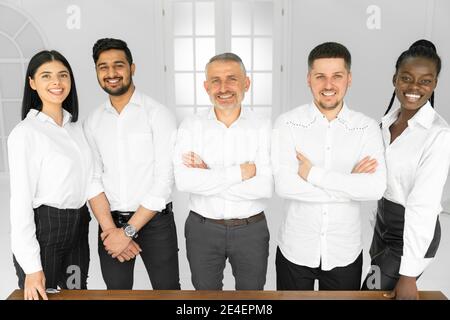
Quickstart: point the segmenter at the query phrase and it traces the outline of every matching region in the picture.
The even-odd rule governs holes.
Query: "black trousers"
[[[368,282],[370,282],[370,288],[374,287],[377,290],[393,290],[400,276],[399,272],[401,260],[403,253],[403,239],[405,216],[405,208],[401,205],[388,200],[384,198],[378,201],[376,223],[370,251],[371,261],[371,266],[377,266],[380,272],[377,274],[368,274],[362,285],[362,290],[369,290]],[[429,258],[434,257],[439,246],[441,234],[439,219],[437,218],[435,226],[434,236],[424,257]],[[379,281],[376,281],[375,277],[379,277]],[[378,288],[375,283],[379,283]]]
[[[88,237],[90,216],[87,206],[85,205],[79,209],[60,209],[44,205],[34,209],[34,218],[36,226],[36,235],[40,248],[41,261],[46,281],[46,288],[55,288],[59,287],[65,289],[87,289],[87,281],[90,258]],[[13,255],[13,260],[17,275],[19,288],[23,289],[26,275]]]
[[[154,290],[180,290],[178,256],[178,249],[176,229],[171,202],[163,212],[158,213],[139,231],[138,236],[134,241],[139,244],[142,250],[140,253]],[[121,263],[117,258],[112,258],[105,249],[100,237],[101,231],[99,227],[98,251],[99,253],[102,275],[108,290],[129,290],[133,288],[135,259]],[[118,212],[113,212],[113,218],[116,226],[120,227],[131,218],[132,212],[128,217],[120,216]]]
[[[327,271],[323,271],[320,266],[316,268],[312,268],[295,264],[286,259],[279,248],[277,248],[276,259],[277,290],[314,290],[314,282],[317,278],[319,282],[319,290],[359,290],[361,281],[362,269],[362,251],[354,262],[344,267],[337,267]]]

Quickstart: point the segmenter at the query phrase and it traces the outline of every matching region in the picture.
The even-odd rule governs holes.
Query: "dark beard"
[[[319,103],[320,107],[325,110],[333,110],[338,107],[339,107],[340,103],[341,102],[338,102],[334,105],[330,106],[326,106],[321,103]]]
[[[132,83],[132,81],[130,81],[127,85],[123,85],[122,87],[115,90],[108,89],[106,86],[101,88],[105,91],[105,92],[112,96],[120,96],[126,93],[129,89]]]

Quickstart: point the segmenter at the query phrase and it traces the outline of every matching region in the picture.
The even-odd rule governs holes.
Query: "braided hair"
[[[397,60],[395,67],[396,69],[395,73],[396,75],[400,67],[405,60],[409,58],[424,58],[433,61],[436,66],[437,77],[439,75],[441,68],[441,60],[437,53],[435,45],[431,42],[424,39],[422,39],[415,42],[410,46],[408,50],[404,51]],[[396,94],[394,89],[390,102],[387,109],[384,115],[386,115],[390,110],[392,106],[395,99]],[[432,107],[434,108],[434,91],[429,100]]]

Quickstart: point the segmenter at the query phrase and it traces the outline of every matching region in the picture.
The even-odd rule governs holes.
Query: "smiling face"
[[[30,87],[37,92],[38,95],[42,102],[43,107],[54,105],[61,106],[62,104],[69,94],[71,90],[71,79],[69,71],[61,62],[55,60],[42,64],[36,71],[32,78],[29,78]]]
[[[435,63],[429,59],[418,57],[413,57],[405,60],[400,66],[393,78],[393,82],[395,89],[396,95],[401,104],[402,108],[413,111],[421,108],[430,98],[437,84],[437,72]]]
[[[308,73],[307,81],[312,93],[316,106],[325,111],[330,111],[342,107],[344,97],[351,82],[351,73],[347,70],[345,62],[343,58],[321,58],[314,61],[311,68]]]
[[[120,96],[128,92],[132,84],[132,76],[135,70],[135,64],[130,65],[127,61],[125,51],[115,49],[111,49],[102,52],[99,56],[96,65],[96,69],[98,81],[103,90],[113,96]]]
[[[234,61],[224,61],[216,60],[209,64],[206,71],[206,81],[204,82],[204,86],[208,94],[213,105],[220,109],[231,109],[240,107],[246,91],[248,91],[250,85],[250,81],[241,68],[239,63]]]

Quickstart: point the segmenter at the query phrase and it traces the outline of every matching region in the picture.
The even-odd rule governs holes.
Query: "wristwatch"
[[[137,238],[138,236],[138,235],[137,231],[135,227],[129,224],[125,223],[122,227],[124,230],[125,235],[133,239]]]

